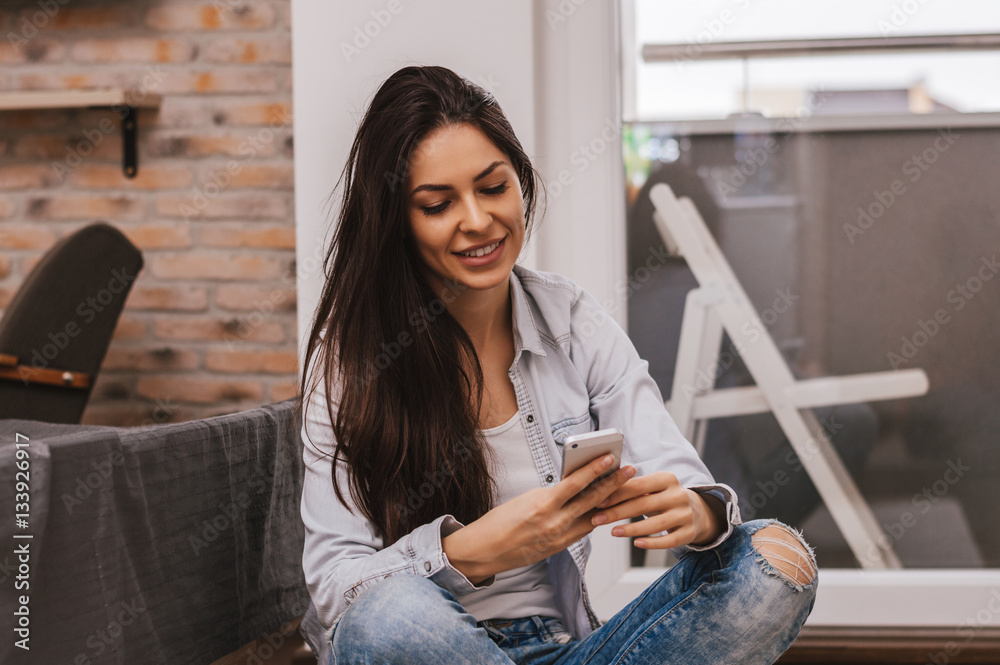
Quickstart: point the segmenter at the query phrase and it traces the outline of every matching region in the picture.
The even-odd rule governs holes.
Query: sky
[[[698,39],[714,42],[796,38],[875,37],[890,35],[1000,33],[1000,3],[993,0],[838,0],[834,2],[802,0],[636,0],[636,49],[645,43],[695,44]],[[769,59],[750,61],[749,74],[750,87],[774,90],[801,89],[905,89],[922,80],[933,97],[964,112],[1000,111],[1000,52],[987,52],[929,53]],[[740,60],[690,63],[638,63],[636,82],[636,108],[640,119],[723,117],[738,110],[744,72]]]

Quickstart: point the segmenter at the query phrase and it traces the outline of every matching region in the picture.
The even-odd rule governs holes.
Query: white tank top
[[[464,608],[479,621],[490,619],[513,619],[536,615],[563,619],[555,604],[555,589],[550,578],[548,560],[543,560],[534,564],[497,574],[492,585],[464,596],[460,601]],[[497,484],[496,506],[531,489],[541,487],[519,412],[508,421],[497,427],[481,430],[493,453],[494,463],[492,471]]]

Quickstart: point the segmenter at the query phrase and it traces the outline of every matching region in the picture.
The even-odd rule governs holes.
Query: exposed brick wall
[[[114,111],[94,110],[0,112],[0,308],[6,307],[20,283],[47,248],[59,238],[93,221],[104,220],[119,228],[142,250],[147,264],[132,289],[83,422],[124,425],[187,419],[238,410],[288,398],[296,393],[296,373],[290,14],[290,0],[160,0],[156,1],[36,0],[0,4],[0,91],[111,87],[131,87],[164,95],[160,109],[139,111],[139,176],[129,180],[122,175],[119,118]]]

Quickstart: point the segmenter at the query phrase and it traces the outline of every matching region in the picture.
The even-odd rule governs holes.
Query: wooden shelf
[[[136,108],[158,108],[162,100],[161,95],[121,88],[105,89],[52,91],[23,91],[0,93],[0,111],[64,109],[71,108],[105,108],[118,112],[122,121],[123,149],[123,171],[126,177],[133,178],[137,173],[137,129]]]
[[[95,89],[93,90],[37,91],[24,91],[0,93],[0,110],[20,110],[74,108],[109,108],[130,106],[134,108],[159,108],[162,99],[161,95],[146,93],[139,100],[139,94],[125,89]]]

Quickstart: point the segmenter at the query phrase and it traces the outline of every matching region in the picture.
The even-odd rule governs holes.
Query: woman
[[[532,226],[538,177],[493,96],[450,71],[439,67],[406,67],[383,83],[362,120],[342,177],[343,202],[328,261],[328,275],[308,344],[303,390],[306,475],[302,504],[306,535],[304,571],[320,620],[329,630],[330,663],[771,663],[791,643],[812,607],[817,569],[808,547],[784,525],[763,521],[741,524],[733,491],[715,482],[671,420],[642,361],[623,332],[590,295],[564,277],[527,270],[515,263]],[[615,537],[636,537],[638,547],[674,549],[681,561],[606,625],[597,623],[582,576],[589,551],[588,534],[598,525],[633,519],[611,529]],[[626,436],[622,468],[592,485],[609,468],[610,455],[560,479],[561,444],[568,435],[615,426]]]

